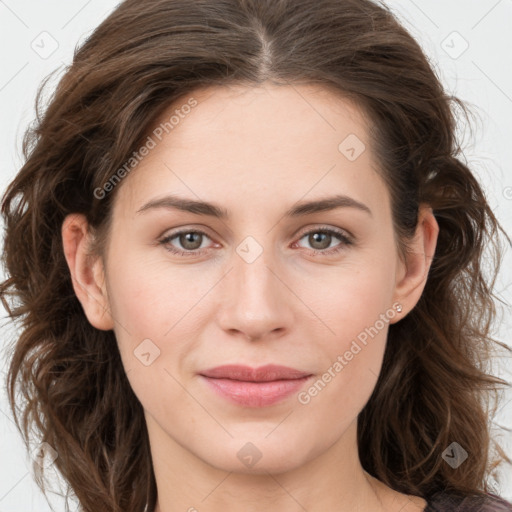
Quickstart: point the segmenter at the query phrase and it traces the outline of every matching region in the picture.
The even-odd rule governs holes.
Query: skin
[[[75,214],[66,218],[62,231],[64,248],[76,293],[91,324],[99,329],[113,329],[131,386],[144,407],[158,490],[157,512],[194,511],[381,511],[421,511],[427,505],[423,499],[398,493],[363,471],[357,449],[357,416],[368,401],[380,372],[389,324],[399,321],[415,306],[424,289],[439,229],[430,207],[421,205],[417,230],[406,260],[401,259],[395,243],[388,191],[371,150],[365,117],[353,104],[328,90],[311,86],[279,86],[265,84],[257,88],[206,88],[192,95],[199,102],[117,187],[111,228],[104,257],[86,258],[91,238],[85,218]],[[295,394],[276,405],[258,408],[241,407],[210,391],[197,373],[220,364],[237,363],[256,367],[268,363],[281,364],[312,373],[316,382],[367,326],[372,326],[386,311],[392,318],[306,405]],[[161,207],[138,212],[144,204],[170,194],[215,203],[230,211],[227,220]],[[322,198],[342,193],[366,205],[372,214],[350,206],[293,218],[283,216],[297,202]],[[352,162],[337,148],[349,134],[355,134],[367,148]],[[150,365],[142,364],[133,352],[147,338],[161,351]],[[262,254],[249,264],[236,250],[249,235],[261,246]],[[205,231],[194,246],[176,236],[165,245],[157,242],[179,228]],[[321,228],[335,228],[351,235],[350,246],[335,236],[323,244],[306,234],[323,232]],[[252,467],[244,465],[236,454],[250,441],[262,456]],[[169,253],[169,247],[193,252],[199,245],[204,254],[182,256]],[[188,99],[176,103],[161,115],[165,120]],[[326,255],[324,251],[341,246],[339,253]],[[400,314],[392,306],[398,302],[403,307]]]

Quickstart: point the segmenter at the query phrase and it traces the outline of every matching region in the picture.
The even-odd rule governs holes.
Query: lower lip
[[[215,392],[232,401],[240,405],[251,407],[260,407],[269,406],[279,402],[298,391],[311,376],[307,376],[299,379],[282,380],[263,382],[251,382],[220,378],[213,378],[201,376]]]

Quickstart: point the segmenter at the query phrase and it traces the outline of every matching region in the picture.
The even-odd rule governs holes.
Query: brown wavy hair
[[[269,81],[279,85],[317,84],[355,102],[371,121],[371,144],[392,198],[392,216],[398,247],[404,254],[417,226],[419,203],[431,205],[440,229],[436,250],[423,294],[414,309],[398,323],[390,325],[382,370],[373,394],[358,417],[359,456],[365,470],[395,490],[427,498],[440,491],[451,490],[467,495],[482,495],[491,490],[487,481],[497,464],[509,459],[491,436],[491,418],[497,408],[500,388],[507,383],[491,374],[491,360],[505,344],[490,335],[496,312],[494,285],[502,258],[501,234],[511,242],[491,210],[482,189],[464,160],[455,132],[459,116],[469,123],[468,108],[460,99],[447,94],[421,48],[385,5],[363,0],[125,0],[76,51],[71,65],[66,69],[47,105],[43,106],[41,85],[36,102],[37,116],[22,140],[25,162],[5,193],[1,207],[6,229],[3,259],[7,279],[0,285],[0,297],[19,329],[13,344],[7,380],[11,408],[27,446],[31,439],[49,443],[59,454],[54,463],[85,512],[151,512],[156,502],[156,487],[143,411],[126,378],[113,331],[100,331],[89,324],[73,289],[60,238],[63,219],[70,213],[83,213],[94,231],[105,241],[115,189],[101,199],[95,194],[137,150],[160,114],[174,101],[206,86],[244,85],[250,87]],[[469,459],[455,470],[443,461],[442,452],[455,440],[469,453]],[[44,471],[36,481],[45,490]]]

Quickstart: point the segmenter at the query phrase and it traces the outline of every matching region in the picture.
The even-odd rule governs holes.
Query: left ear
[[[395,322],[399,320],[414,308],[421,296],[427,281],[429,271],[435,252],[439,230],[439,227],[434,215],[432,208],[424,204],[420,204],[419,210],[418,221],[414,239],[409,243],[410,249],[407,253],[404,261],[400,258],[397,265],[395,292],[394,297],[394,302],[400,303],[402,307],[402,311],[397,314]]]

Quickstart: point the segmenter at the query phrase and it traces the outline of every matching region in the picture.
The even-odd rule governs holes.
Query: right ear
[[[105,283],[105,274],[102,260],[99,256],[91,257],[88,251],[91,245],[91,236],[87,220],[83,214],[70,214],[65,219],[62,225],[62,238],[65,257],[71,274],[74,291],[82,306],[87,318],[91,325],[102,330],[111,330],[114,326],[113,318],[111,314]]]

